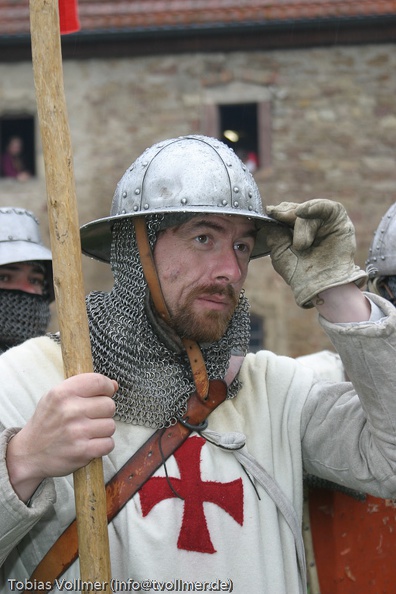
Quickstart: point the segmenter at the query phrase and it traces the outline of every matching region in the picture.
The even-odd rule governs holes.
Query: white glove
[[[354,227],[345,209],[340,203],[325,199],[314,199],[301,204],[288,202],[284,202],[277,206],[266,207],[267,214],[285,225],[268,225],[268,244],[271,250],[271,257],[273,266],[291,288],[298,305],[305,308],[313,307],[313,298],[321,292],[329,288],[353,282],[362,287],[366,280],[366,273],[354,264],[356,245]]]

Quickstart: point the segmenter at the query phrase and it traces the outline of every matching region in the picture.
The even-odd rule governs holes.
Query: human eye
[[[43,277],[33,277],[29,279],[29,283],[33,286],[37,286],[43,289],[45,281]]]
[[[245,256],[250,257],[253,247],[254,246],[249,244],[251,243],[245,242],[235,242],[234,247],[235,251]]]
[[[195,239],[199,244],[204,245],[208,244],[209,242],[209,236],[206,234],[201,234],[197,236],[196,235]]]

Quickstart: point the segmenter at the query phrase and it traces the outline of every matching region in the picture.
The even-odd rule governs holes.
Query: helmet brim
[[[107,217],[93,221],[84,225],[80,229],[81,247],[83,254],[102,262],[109,263],[110,257],[112,238],[112,228],[115,222],[139,216],[144,216],[140,213],[126,213],[124,214]],[[245,216],[255,222],[258,230],[254,247],[251,258],[254,259],[268,255],[271,252],[266,239],[268,225],[279,225],[284,226],[280,222],[264,214],[260,214],[243,212],[239,211],[235,212],[235,216]],[[199,210],[195,208],[190,210],[186,209],[182,212],[194,214],[226,214],[220,213],[218,208]],[[164,211],[156,210],[154,214],[172,214],[172,209],[168,208]],[[180,214],[180,210],[175,208],[174,212]]]

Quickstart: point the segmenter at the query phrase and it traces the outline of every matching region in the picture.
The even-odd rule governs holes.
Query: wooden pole
[[[59,20],[58,0],[30,0],[30,16],[33,68],[38,114],[44,155],[51,248],[53,257],[54,285],[65,373],[66,377],[93,370],[82,270],[80,240],[71,143],[64,90]],[[81,579],[88,582],[104,582],[107,586],[106,592],[110,592],[110,560],[102,460],[97,458],[88,465],[74,473],[74,481]]]
[[[315,557],[311,527],[309,505],[309,488],[304,482],[303,519],[303,539],[306,552],[307,578],[308,594],[320,594],[320,587],[317,567]]]

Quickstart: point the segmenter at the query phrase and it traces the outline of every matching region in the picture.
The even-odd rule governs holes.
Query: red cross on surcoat
[[[170,480],[174,490],[183,499],[184,507],[182,524],[177,545],[181,549],[205,553],[212,553],[216,552],[212,543],[204,512],[203,502],[210,502],[219,506],[241,525],[243,524],[243,484],[241,478],[227,483],[222,483],[214,481],[202,481],[200,469],[200,458],[201,450],[206,442],[202,437],[194,436],[187,440],[174,454],[180,473],[180,478],[153,477],[140,489],[140,498],[143,517],[147,516],[154,506],[166,499],[176,497],[169,484]]]

